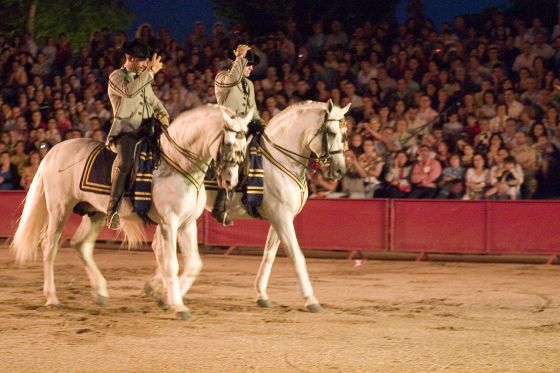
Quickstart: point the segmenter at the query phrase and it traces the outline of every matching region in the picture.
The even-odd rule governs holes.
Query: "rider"
[[[143,40],[137,39],[122,47],[126,59],[122,68],[116,70],[109,76],[108,95],[112,105],[114,117],[112,125],[108,135],[107,146],[117,154],[115,161],[117,166],[117,171],[112,183],[110,202],[107,211],[107,225],[112,229],[120,229],[120,222],[118,212],[120,201],[124,193],[126,179],[133,166],[134,151],[137,140],[137,134],[140,127],[145,120],[154,117],[165,126],[169,125],[169,114],[154,93],[151,86],[154,77],[163,67],[160,56],[152,52],[150,47]]]
[[[240,44],[233,53],[234,60],[232,64],[218,73],[215,78],[215,94],[217,98],[217,103],[226,107],[234,111],[236,115],[243,117],[252,109],[254,114],[249,126],[248,135],[257,133],[261,131],[265,124],[259,115],[256,107],[254,87],[252,82],[248,78],[253,70],[254,65],[258,65],[260,58],[251,51],[249,46],[244,44]],[[226,207],[227,197],[225,189],[220,189],[217,194],[213,209],[212,214],[217,220],[225,225],[231,225],[232,223],[228,217]]]

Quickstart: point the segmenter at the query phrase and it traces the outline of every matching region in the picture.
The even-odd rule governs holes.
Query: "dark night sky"
[[[138,16],[133,25],[133,30],[141,23],[150,23],[155,31],[160,26],[168,27],[173,37],[181,44],[187,33],[191,31],[194,21],[201,20],[205,23],[208,32],[215,19],[212,14],[212,6],[210,0],[124,0],[130,9]],[[500,6],[506,4],[508,0],[424,0],[427,16],[432,19],[438,24],[452,20],[456,14],[475,12],[481,9],[492,6]],[[407,0],[402,0],[398,8],[397,16],[400,22],[406,19],[405,6]]]

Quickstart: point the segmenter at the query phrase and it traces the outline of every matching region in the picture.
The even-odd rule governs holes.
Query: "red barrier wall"
[[[302,211],[296,218],[294,224],[300,246],[307,249],[348,250],[363,250],[367,251],[386,250],[388,243],[387,204],[387,200],[357,200],[341,199],[333,200],[311,199],[306,204]],[[212,218],[207,216],[205,234],[205,244],[216,246],[231,246],[264,247],[269,227],[269,223],[265,221],[240,219],[236,220],[234,226],[224,227]]]
[[[475,201],[454,202],[450,201],[436,201],[430,202],[423,200],[392,200],[391,231],[391,243],[390,250],[406,252],[437,252],[452,253],[456,252],[481,253],[486,251],[485,237],[486,219],[485,202]]]
[[[540,253],[545,254],[560,253],[560,201],[519,201],[514,203],[502,202],[495,202],[487,204],[488,218],[488,251],[496,253]]]
[[[3,222],[0,225],[0,237],[12,237],[17,227],[17,222],[20,216],[25,196],[25,192],[19,191],[0,191],[0,220]],[[63,229],[63,238],[71,238],[81,221],[81,217],[76,214],[72,214]],[[119,234],[115,231],[104,228],[100,233],[98,240],[111,241],[121,241]],[[198,223],[198,233],[199,243],[203,243],[204,233],[204,223],[202,217]],[[146,233],[148,241],[152,240],[155,229],[155,225],[151,225],[146,228]]]
[[[336,200],[310,199],[295,221],[295,227],[301,247],[308,249],[379,251],[387,250],[399,252],[480,253],[553,254],[560,254],[560,201],[517,201],[513,202],[414,200],[354,200],[340,199]],[[222,227],[206,212],[198,223],[199,243],[206,245],[264,247],[269,224],[265,221],[253,220],[236,220],[234,227]],[[13,235],[19,215],[24,192],[0,192],[0,216],[4,222],[0,226],[0,237],[9,237]],[[81,218],[73,214],[64,231],[64,237],[71,237]],[[100,240],[119,240],[115,232],[105,229],[100,236]],[[153,236],[154,227],[150,226],[147,233],[150,240]]]

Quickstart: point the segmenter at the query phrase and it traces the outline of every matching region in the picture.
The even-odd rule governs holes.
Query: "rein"
[[[332,156],[343,152],[343,149],[333,151],[329,150],[327,124],[329,122],[335,121],[339,122],[339,128],[345,128],[345,119],[328,119],[328,113],[325,113],[325,118],[321,126],[312,138],[308,141],[308,147],[315,138],[320,135],[322,143],[322,151],[324,153],[320,156],[312,156],[310,157],[299,154],[279,145],[275,143],[263,132],[262,137],[277,150],[300,165],[307,170],[312,170],[309,166],[309,161],[315,160],[322,165],[330,165],[332,158]],[[306,165],[295,157],[298,157],[304,160],[308,161]],[[347,140],[343,137],[343,144]]]
[[[193,163],[195,167],[197,167],[201,172],[205,173],[210,165],[207,163],[200,157],[194,153],[182,147],[173,140],[168,131],[167,127],[162,127],[163,132],[168,140],[178,152]],[[200,164],[204,165],[201,168]]]
[[[188,160],[199,170],[205,175],[210,166],[210,164],[206,162],[199,156],[191,151],[180,146],[171,136],[167,128],[162,126],[162,130],[170,144],[183,156]],[[162,151],[162,157],[177,171],[192,182],[198,190],[202,184],[199,182],[190,174],[186,170],[182,169],[178,163],[174,161]],[[220,146],[220,150],[218,154],[216,162],[217,162],[216,168],[219,169],[222,163],[228,165],[236,162],[228,161],[223,161],[222,152],[223,137]],[[246,136],[242,131],[236,131],[230,128],[226,124],[224,131],[234,132],[239,136]],[[209,147],[211,147],[220,137],[220,133],[210,142]]]

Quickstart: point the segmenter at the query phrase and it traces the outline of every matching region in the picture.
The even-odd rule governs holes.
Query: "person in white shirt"
[[[520,102],[516,100],[513,89],[507,89],[504,93],[504,97],[507,108],[508,116],[515,119],[519,118],[524,109],[524,105]]]
[[[517,56],[512,67],[512,71],[518,72],[520,69],[525,67],[531,71],[533,70],[533,61],[535,57],[531,43],[527,42],[523,42],[523,52]]]
[[[438,115],[438,112],[434,110],[431,106],[431,100],[429,96],[425,95],[423,95],[420,99],[420,108],[418,112],[418,117],[423,120],[427,123],[429,123],[436,119]]]
[[[549,60],[554,54],[554,50],[550,45],[545,42],[545,35],[541,33],[538,33],[535,38],[535,43],[533,47],[532,51],[535,56],[539,56],[546,60]]]

